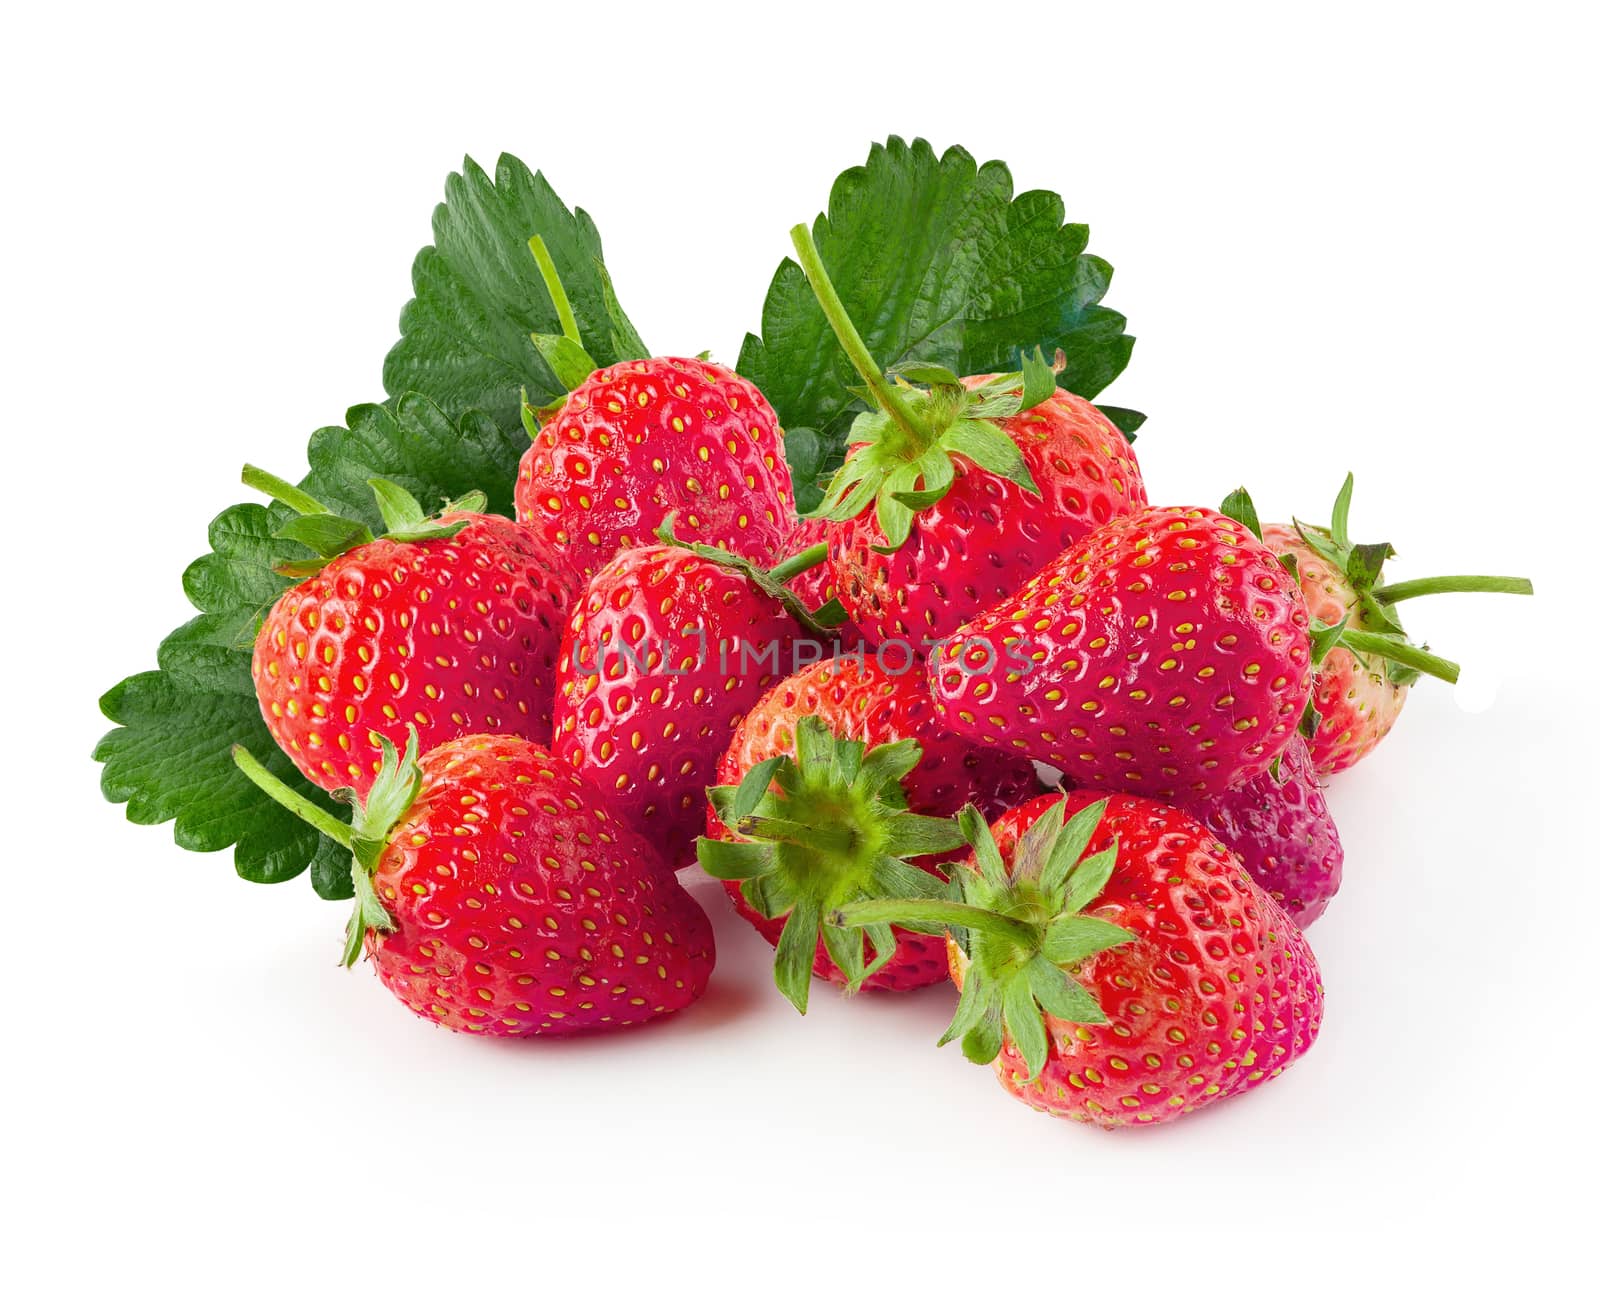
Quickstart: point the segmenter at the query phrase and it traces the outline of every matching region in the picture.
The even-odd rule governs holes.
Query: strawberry
[[[703,993],[715,962],[714,940],[706,914],[665,867],[648,842],[630,829],[592,784],[541,746],[516,736],[473,735],[443,743],[418,759],[418,734],[412,728],[403,759],[385,738],[383,767],[348,827],[280,783],[241,748],[234,749],[239,767],[267,792],[351,850],[356,904],[345,941],[347,966],[365,949],[384,985],[422,1017],[456,1031],[507,1037],[557,1036],[630,1026],[682,1009]]]
[[[1424,672],[1455,682],[1457,666],[1410,645],[1393,605],[1408,598],[1448,592],[1487,592],[1532,595],[1532,583],[1523,577],[1454,575],[1385,584],[1382,573],[1384,561],[1395,555],[1390,544],[1356,545],[1350,541],[1347,522],[1354,477],[1347,476],[1334,504],[1331,527],[1270,524],[1258,530],[1267,545],[1293,563],[1313,617],[1327,625],[1388,637],[1403,644],[1358,651],[1344,645],[1332,648],[1316,670],[1313,699],[1316,721],[1309,720],[1312,759],[1318,772],[1327,776],[1347,769],[1366,756],[1388,733],[1400,713],[1409,687]]]
[[[1186,805],[1187,812],[1206,826],[1235,854],[1254,881],[1267,890],[1302,930],[1319,917],[1337,891],[1342,877],[1343,851],[1337,829],[1328,809],[1306,739],[1296,736],[1280,756],[1275,768],[1225,791]]]
[[[959,452],[950,455],[954,477],[945,494],[913,516],[908,536],[892,548],[876,511],[870,508],[829,528],[830,569],[844,605],[874,640],[940,638],[1017,589],[1023,581],[1095,527],[1147,503],[1139,467],[1126,437],[1088,401],[1059,389],[1036,405],[995,424],[1018,447],[1028,474],[1022,483],[989,470]],[[966,390],[980,390],[1001,378],[977,375],[959,381]],[[856,445],[854,455],[860,457],[870,445]]]
[[[542,542],[511,520],[483,513],[481,494],[454,505],[430,522],[410,494],[390,481],[371,480],[389,533],[375,540],[361,523],[335,516],[309,495],[266,473],[247,466],[243,480],[301,512],[278,535],[306,545],[319,555],[281,569],[304,578],[274,601],[255,638],[251,672],[264,720],[276,742],[310,781],[330,791],[344,786],[365,794],[381,762],[381,740],[400,741],[414,724],[426,748],[464,734],[490,731],[548,737],[559,636],[574,586]]]
[[[540,413],[523,404],[524,422],[533,441],[521,459],[515,491],[516,518],[557,549],[584,579],[590,578],[620,550],[652,544],[658,527],[672,515],[680,538],[725,549],[763,566],[777,563],[796,524],[792,484],[778,417],[758,388],[726,368],[701,358],[650,357],[599,368],[584,350],[570,304],[541,238],[529,242],[564,330],[562,336],[534,335],[534,343],[568,393],[565,399]]]
[[[1204,508],[1149,508],[1103,525],[1026,583],[1013,597],[987,610],[932,652],[928,667],[935,706],[952,730],[974,742],[1010,746],[1026,756],[1050,762],[1078,783],[1189,801],[1223,791],[1265,771],[1290,742],[1309,698],[1312,649],[1309,615],[1294,579],[1269,549],[1236,521]]]
[[[1396,666],[1400,678],[1390,676],[1388,661],[1361,658],[1343,648],[1333,648],[1316,672],[1312,705],[1319,718],[1313,728],[1313,768],[1330,775],[1356,763],[1385,737],[1397,719],[1415,672]],[[1263,527],[1263,541],[1282,557],[1293,557],[1297,576],[1313,618],[1333,626],[1349,617],[1359,622],[1361,618],[1356,591],[1344,576],[1305,544],[1295,527],[1274,524]]]
[[[889,384],[861,341],[827,277],[808,230],[802,225],[791,234],[818,301],[877,405],[853,424],[849,457],[828,488],[817,514],[829,520],[830,567],[842,603],[870,642],[904,639],[921,649],[924,640],[944,637],[991,604],[1008,596],[1064,549],[1101,524],[1145,506],[1147,499],[1138,462],[1125,435],[1089,401],[1057,388],[1053,370],[1038,353],[1016,374],[958,377],[944,367],[915,363],[898,366],[899,384]]]
[[[622,551],[596,573],[570,611],[558,657],[554,749],[610,795],[615,808],[648,836],[671,865],[686,863],[702,824],[706,790],[733,729],[769,686],[785,675],[803,637],[819,631],[803,622],[804,610],[781,586],[782,571],[764,572],[720,550],[665,543]]]
[[[842,851],[806,848],[810,833],[802,834],[782,852],[797,897],[803,877],[818,918],[881,851],[882,825],[902,811],[947,818],[971,802],[994,814],[1039,789],[1031,763],[964,742],[938,727],[920,668],[890,652],[849,655],[817,663],[778,683],[741,721],[720,761],[706,830],[710,840],[784,843],[783,831],[742,834],[731,831],[717,813],[752,771],[780,757],[774,806],[798,823],[846,830],[850,835]],[[870,989],[907,990],[944,980],[948,974],[941,940],[896,929],[893,946],[870,975],[863,973],[858,984]],[[701,860],[720,876],[737,910],[777,947],[795,907],[770,915],[756,907],[771,884],[726,877],[719,868],[731,854],[701,843]],[[878,782],[889,814],[875,809],[857,775],[835,761],[851,749],[843,740],[862,748],[869,764],[890,744],[900,745],[902,759],[915,757],[893,784]],[[823,937],[813,936],[811,973],[829,982],[848,986],[853,979],[832,960]],[[804,767],[797,752],[805,719],[821,727],[827,737]],[[912,865],[929,871],[934,863],[907,850]],[[757,810],[753,830],[767,812]]]
[[[948,930],[951,973],[962,993],[945,1041],[959,1038],[969,1059],[993,1064],[1004,1089],[1040,1111],[1108,1128],[1166,1122],[1277,1077],[1316,1041],[1324,1001],[1317,964],[1300,931],[1204,827],[1174,808],[1144,797],[1077,792],[1037,797],[988,825],[970,808],[960,820],[975,849],[963,864],[951,866],[956,900],[869,901],[833,913],[840,927],[880,926],[888,920]]]
[[[571,392],[563,406],[546,421],[522,458],[515,493],[517,518],[562,552],[585,577],[591,576],[621,549],[648,543],[663,520],[675,511],[680,537],[729,549],[764,565],[778,560],[795,522],[792,489],[777,416],[759,390],[726,368],[700,359],[652,358],[598,369]]]

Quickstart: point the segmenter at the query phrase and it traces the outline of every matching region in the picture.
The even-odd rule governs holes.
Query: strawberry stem
[[[241,743],[232,747],[232,757],[236,766],[256,787],[309,825],[347,850],[353,850],[353,835],[351,827],[290,787],[271,773]]]
[[[789,579],[825,561],[827,556],[827,543],[820,542],[778,563],[767,571],[768,576],[777,583],[786,584]]]
[[[330,512],[326,506],[299,488],[263,469],[250,464],[245,464],[241,476],[242,483],[281,502],[301,515],[326,515]]]
[[[1457,682],[1460,670],[1459,664],[1428,652],[1400,638],[1353,629],[1346,627],[1340,635],[1337,642],[1353,652],[1370,654],[1433,676],[1452,684]]]
[[[1529,579],[1518,577],[1479,575],[1450,575],[1400,581],[1373,589],[1371,596],[1380,603],[1391,604],[1415,597],[1444,593],[1500,593],[1531,596],[1534,592],[1532,583]]]
[[[557,314],[562,335],[576,344],[582,345],[581,334],[571,305],[551,256],[541,236],[535,235],[528,240],[529,247],[537,263],[547,291]]]
[[[829,277],[808,227],[802,223],[791,230],[791,238],[800,264],[823,313],[848,358],[882,409],[911,441],[918,454],[932,445],[934,439],[920,424],[899,389],[890,383],[868,349],[850,318]]]

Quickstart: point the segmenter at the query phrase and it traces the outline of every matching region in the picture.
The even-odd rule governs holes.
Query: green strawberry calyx
[[[1066,362],[1060,353],[1053,365],[1037,347],[1031,356],[1024,354],[1020,371],[998,376],[977,389],[969,390],[952,370],[936,363],[904,362],[893,368],[897,379],[892,383],[877,363],[850,318],[826,270],[809,228],[802,223],[790,231],[797,257],[823,313],[848,358],[866,386],[860,393],[872,406],[854,420],[848,442],[857,446],[833,477],[813,515],[839,521],[851,519],[872,505],[886,542],[877,550],[892,553],[906,542],[916,513],[941,500],[955,481],[954,453],[1038,496],[1040,492],[1016,443],[995,423],[1037,406],[1056,393],[1056,374]]]
[[[939,878],[909,862],[915,857],[952,851],[964,843],[955,821],[910,811],[902,782],[922,759],[922,748],[913,738],[868,747],[861,740],[836,736],[818,716],[806,716],[795,725],[794,754],[770,758],[752,767],[737,783],[707,790],[713,808],[732,840],[697,839],[698,862],[713,878],[739,882],[745,902],[768,919],[785,918],[773,967],[778,989],[804,1014],[819,937],[853,992],[892,958],[897,944],[888,921],[850,929],[830,922],[831,913],[853,902],[879,898],[919,897],[944,890]]]
[[[342,965],[353,967],[369,930],[392,932],[396,923],[378,897],[372,880],[393,829],[413,806],[423,781],[418,760],[419,741],[416,728],[410,725],[405,753],[401,756],[388,738],[378,737],[382,755],[380,769],[364,801],[350,788],[335,789],[332,796],[351,805],[353,815],[347,824],[277,778],[241,744],[232,748],[233,762],[260,790],[318,831],[351,852],[354,905],[347,927]]]
[[[258,467],[246,463],[241,474],[242,482],[293,509],[297,514],[274,533],[273,537],[303,545],[314,555],[310,558],[285,562],[274,567],[275,572],[295,579],[316,575],[336,558],[362,545],[374,542],[376,537],[364,522],[338,515],[302,489]],[[485,495],[475,490],[445,505],[437,517],[429,518],[413,495],[395,482],[380,478],[368,479],[386,529],[381,537],[405,543],[452,537],[466,527],[467,521],[444,522],[438,518],[451,513],[483,513],[488,503]]]
[[[978,1064],[994,1061],[1007,1038],[1022,1056],[1032,1081],[1041,1073],[1050,1050],[1045,1015],[1076,1024],[1104,1024],[1108,1018],[1093,994],[1073,977],[1079,966],[1093,955],[1135,940],[1137,935],[1105,918],[1084,912],[1103,891],[1118,858],[1117,841],[1087,857],[1085,852],[1106,811],[1106,800],[1099,800],[1066,819],[1064,799],[1038,818],[1018,839],[1009,867],[979,810],[969,804],[958,817],[961,831],[973,849],[973,863],[941,866],[950,876],[942,897],[870,900],[834,910],[826,922],[838,928],[875,927],[890,923],[922,931],[947,932],[968,960],[955,1016],[938,1044],[960,1039],[965,1056]]]
[[[1365,666],[1372,659],[1382,660],[1387,678],[1397,685],[1411,684],[1425,673],[1453,684],[1458,681],[1461,666],[1411,641],[1394,609],[1394,603],[1414,597],[1447,592],[1476,592],[1532,595],[1534,586],[1527,578],[1485,575],[1442,576],[1383,584],[1383,564],[1397,554],[1389,543],[1355,544],[1350,539],[1348,522],[1354,475],[1348,473],[1337,495],[1329,526],[1310,525],[1295,519],[1292,526],[1302,541],[1346,581],[1356,596],[1344,618],[1336,626],[1314,619],[1312,623],[1313,662],[1319,664],[1331,649],[1342,645]],[[1248,492],[1240,487],[1224,500],[1221,511],[1262,538],[1262,528]],[[1278,558],[1299,581],[1298,568],[1292,553]],[[1314,732],[1314,708],[1308,708],[1308,725]]]
[[[811,634],[825,638],[832,636],[848,618],[848,613],[836,597],[813,611],[787,585],[787,580],[826,560],[827,543],[818,543],[766,569],[739,555],[713,545],[680,540],[675,533],[676,511],[669,513],[654,533],[662,543],[688,551],[714,564],[736,571],[752,581],[761,592],[783,604],[786,610]]]

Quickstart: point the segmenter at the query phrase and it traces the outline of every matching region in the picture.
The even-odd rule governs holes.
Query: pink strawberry
[[[1354,477],[1347,476],[1335,501],[1331,527],[1270,524],[1258,530],[1267,545],[1292,562],[1314,619],[1331,626],[1344,626],[1350,636],[1331,649],[1316,670],[1313,701],[1317,719],[1311,724],[1311,753],[1316,769],[1325,776],[1347,769],[1366,756],[1389,733],[1404,703],[1409,685],[1426,673],[1454,682],[1458,666],[1410,644],[1393,605],[1407,598],[1450,592],[1487,592],[1532,595],[1532,582],[1522,577],[1459,575],[1384,583],[1383,564],[1395,554],[1390,544],[1356,545],[1350,541],[1347,522]],[[1354,646],[1365,635],[1365,646]]]
[[[445,743],[419,758],[415,728],[402,759],[385,738],[383,768],[348,827],[272,777],[241,748],[234,749],[239,766],[268,793],[351,850],[356,906],[347,934],[346,964],[354,964],[363,944],[382,983],[418,1014],[451,1030],[508,1037],[554,1036],[631,1026],[683,1008],[703,993],[715,962],[714,939],[705,913],[598,790],[541,746],[512,736],[474,735]]]
[[[703,821],[706,788],[713,782],[718,759],[744,713],[792,667],[797,642],[808,635],[798,603],[764,573],[723,553],[719,559],[674,544],[624,550],[597,572],[571,611],[559,654],[554,749],[610,795],[613,806],[651,840],[671,865],[686,863]]]
[[[1172,807],[1142,797],[1075,792],[1037,797],[986,825],[974,809],[961,817],[975,853],[953,870],[958,899],[883,900],[844,907],[831,916],[837,926],[867,927],[889,921],[948,930],[950,966],[962,996],[944,1040],[960,1039],[970,1060],[993,1063],[1004,1089],[1038,1110],[1107,1128],[1167,1122],[1276,1078],[1314,1043],[1320,1025],[1323,997],[1316,961],[1299,930],[1204,827]]]
[[[1313,768],[1330,775],[1355,764],[1384,738],[1397,720],[1412,677],[1392,678],[1387,661],[1361,658],[1343,648],[1333,648],[1318,670],[1314,683],[1313,705],[1320,718],[1314,728]],[[1308,547],[1293,526],[1268,525],[1263,528],[1263,541],[1279,555],[1295,558],[1297,576],[1313,618],[1333,626],[1350,616],[1361,620],[1356,591],[1344,576]]]
[[[701,844],[701,858],[723,881],[738,911],[777,947],[795,907],[770,916],[753,904],[775,889],[781,897],[805,895],[818,914],[869,874],[902,810],[933,817],[951,817],[969,801],[994,814],[1039,789],[1031,763],[959,740],[937,725],[920,668],[892,653],[849,655],[812,665],[778,684],[742,719],[719,764],[713,800],[725,808],[749,773],[775,760],[777,787],[768,804],[808,830],[799,833],[768,823],[761,833],[764,811],[756,809],[748,833],[731,832],[713,807],[706,820],[709,840],[776,843],[759,852],[741,853]],[[890,956],[875,957],[873,973],[845,971],[832,959],[824,938],[813,928],[811,972],[829,982],[872,989],[907,990],[946,979],[943,941],[896,930]],[[891,786],[882,775],[837,764],[838,757],[860,748],[870,766],[888,744],[900,745],[901,761],[916,757]],[[839,829],[848,833],[848,845],[837,851],[804,846],[814,833],[830,837]],[[767,880],[728,877],[724,865],[741,866],[740,856],[763,869]],[[798,755],[802,732],[810,727],[820,742],[803,765]],[[910,865],[933,870],[933,860],[905,847]]]
[[[402,741],[408,726],[416,727],[426,748],[468,733],[491,731],[546,737],[550,729],[555,660],[566,606],[575,590],[563,567],[535,536],[507,519],[483,513],[480,494],[429,521],[407,491],[388,481],[372,480],[389,533],[375,540],[362,523],[334,516],[308,494],[250,466],[244,480],[301,512],[278,533],[317,552],[316,559],[283,568],[305,578],[278,598],[259,627],[251,671],[264,720],[276,742],[309,780],[327,790],[350,787],[364,794],[381,764],[381,740]]]
[[[797,253],[824,313],[877,405],[857,419],[850,433],[851,452],[829,487],[816,515],[829,519],[830,566],[842,603],[871,643],[905,639],[921,651],[924,640],[941,638],[1018,588],[1024,580],[1096,526],[1147,504],[1137,459],[1125,435],[1088,401],[1056,387],[1054,370],[1037,352],[1018,373],[961,378],[943,367],[913,362],[897,368],[899,384],[891,384],[871,357],[839,301],[806,227],[792,231]]]
[[[952,730],[971,740],[1052,763],[1079,783],[1190,801],[1226,790],[1265,771],[1290,742],[1309,698],[1312,655],[1309,614],[1293,578],[1269,549],[1237,522],[1205,508],[1149,508],[1103,525],[1026,583],[1015,595],[969,622],[929,657],[930,680],[935,707]]]
[[[1344,855],[1338,831],[1329,812],[1305,738],[1295,737],[1280,756],[1274,768],[1225,791],[1185,805],[1189,813],[1206,826],[1235,854],[1254,881],[1267,890],[1302,930],[1321,916],[1340,885]]]

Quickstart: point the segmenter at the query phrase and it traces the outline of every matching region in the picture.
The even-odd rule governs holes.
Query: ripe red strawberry
[[[797,253],[825,315],[877,404],[852,426],[850,455],[831,483],[817,514],[829,520],[830,567],[843,605],[871,643],[906,639],[921,652],[925,640],[943,637],[1019,587],[1023,581],[1096,526],[1147,504],[1138,462],[1124,434],[1088,401],[1056,387],[1054,370],[1038,354],[1017,373],[960,378],[946,368],[920,363],[899,366],[899,384],[889,384],[848,319],[805,226],[792,232]]]
[[[819,721],[831,740],[820,749],[829,764],[793,770],[796,789],[780,783],[788,819],[846,829],[852,841],[841,853],[811,851],[797,844],[784,851],[786,867],[803,874],[819,915],[880,852],[881,817],[861,790],[858,776],[832,765],[840,740],[852,740],[871,758],[887,744],[914,742],[919,756],[885,797],[892,810],[948,818],[970,802],[994,814],[1040,789],[1032,763],[988,749],[976,748],[943,730],[936,722],[921,669],[892,653],[844,656],[815,664],[780,682],[743,718],[719,763],[716,778],[727,799],[753,770],[776,758],[796,758],[802,720]],[[908,990],[944,980],[948,973],[941,939],[895,930],[893,951],[874,972],[853,979],[832,960],[822,937],[813,936],[811,972],[829,982],[875,989]],[[776,947],[794,910],[767,915],[745,895],[750,878],[725,879],[725,886],[737,909]],[[714,807],[706,818],[709,838],[734,843],[745,839],[727,828]],[[909,863],[927,871],[935,868],[931,857],[910,855]],[[729,858],[722,850],[704,851],[702,862]],[[752,894],[758,897],[772,885],[759,883]]]
[[[384,768],[349,828],[274,780],[240,748],[234,753],[242,769],[264,789],[352,851],[356,906],[347,935],[346,964],[353,964],[363,945],[383,984],[420,1016],[454,1030],[492,1036],[556,1036],[630,1026],[682,1009],[704,992],[714,964],[714,939],[704,911],[591,784],[539,745],[513,736],[475,735],[447,742],[417,759],[417,733],[412,730],[403,760],[385,740]]]
[[[601,569],[572,607],[559,651],[554,748],[610,796],[614,808],[649,838],[671,865],[686,863],[703,820],[706,787],[714,781],[717,761],[743,714],[792,666],[796,642],[807,635],[797,603],[761,572],[672,544],[626,550]]]
[[[1532,582],[1520,577],[1461,575],[1384,583],[1382,565],[1395,554],[1390,544],[1356,545],[1350,541],[1347,520],[1354,479],[1348,475],[1335,501],[1331,527],[1270,524],[1259,530],[1266,544],[1281,555],[1291,557],[1313,618],[1330,626],[1342,625],[1357,638],[1363,633],[1400,641],[1400,645],[1372,648],[1333,647],[1317,667],[1314,683],[1311,753],[1317,771],[1328,776],[1348,768],[1366,756],[1389,733],[1404,703],[1409,685],[1426,672],[1454,682],[1458,667],[1409,644],[1393,605],[1407,598],[1447,592],[1490,592],[1532,595]]]
[[[951,971],[962,995],[945,1040],[960,1038],[969,1059],[994,1063],[1001,1086],[1038,1110],[1107,1128],[1166,1122],[1277,1077],[1315,1042],[1324,1001],[1316,961],[1299,930],[1204,827],[1177,810],[1144,797],[1076,792],[1035,798],[988,826],[971,810],[961,818],[975,851],[955,872],[961,899],[867,903],[836,912],[838,924],[862,926],[890,919],[948,928]]]
[[[722,547],[764,566],[776,562],[796,523],[791,482],[777,416],[759,390],[723,366],[697,359],[653,358],[600,368],[573,389],[563,405],[545,421],[522,458],[515,494],[518,519],[556,547],[586,579],[622,549],[649,544],[664,519],[676,512],[676,531],[683,540]]]
[[[1309,614],[1292,576],[1258,539],[1234,520],[1204,508],[1150,508],[1103,525],[1025,584],[1015,596],[987,610],[933,652],[928,665],[935,705],[952,730],[975,742],[1007,747],[1057,766],[1075,782],[1188,801],[1226,790],[1266,770],[1292,739],[1309,697],[1312,654]]]
[[[877,644],[891,638],[915,641],[946,636],[991,604],[1013,594],[1026,579],[1095,527],[1144,506],[1147,501],[1138,462],[1125,436],[1088,401],[1059,389],[1039,404],[995,424],[1020,450],[1033,490],[958,453],[952,456],[954,479],[943,496],[916,514],[904,543],[892,548],[873,508],[832,525],[829,534],[831,572],[846,609]],[[961,379],[969,391],[997,381],[993,375]]]
[[[1322,915],[1341,883],[1343,859],[1342,843],[1327,806],[1306,740],[1297,736],[1280,756],[1276,767],[1235,787],[1185,806],[1189,813],[1208,827],[1237,857],[1256,883],[1267,890],[1302,930]]]
[[[543,240],[537,234],[528,241],[564,333],[533,336],[534,342],[568,397],[538,413],[524,401],[524,421],[533,442],[522,458],[514,496],[518,519],[555,547],[586,580],[623,549],[652,544],[659,526],[674,515],[680,539],[726,549],[762,567],[777,563],[796,523],[792,485],[777,415],[757,388],[728,369],[702,359],[651,357],[598,368],[584,349],[572,308]],[[645,348],[629,326],[616,347]]]
[[[274,739],[307,778],[327,790],[349,787],[365,794],[381,761],[380,739],[399,741],[414,724],[426,748],[464,734],[490,731],[548,737],[555,663],[564,611],[575,588],[559,563],[540,541],[514,522],[482,512],[481,494],[430,521],[407,492],[388,481],[372,481],[389,533],[375,540],[362,524],[334,516],[308,495],[254,468],[246,468],[245,483],[272,494],[303,514],[278,532],[317,551],[317,559],[284,568],[307,577],[279,597],[261,624],[254,643],[252,675],[264,719]]]

